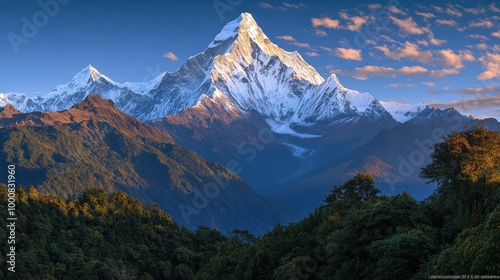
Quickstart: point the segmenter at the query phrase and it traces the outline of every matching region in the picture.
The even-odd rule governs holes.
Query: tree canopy
[[[485,217],[486,213],[493,208],[498,201],[498,196],[500,188],[500,133],[488,130],[479,124],[461,132],[454,132],[445,138],[443,142],[437,143],[431,156],[432,162],[422,169],[421,176],[439,184],[438,191],[453,200],[461,206],[464,223],[471,227],[477,226]]]

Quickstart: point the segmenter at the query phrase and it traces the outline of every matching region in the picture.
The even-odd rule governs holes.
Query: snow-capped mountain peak
[[[401,123],[404,123],[414,118],[418,114],[427,108],[428,108],[428,105],[424,103],[414,104],[407,104],[394,101],[380,101],[380,104],[384,107],[386,111],[388,111],[395,120]]]
[[[14,95],[4,96],[3,102],[12,101],[15,107],[26,112],[37,110],[51,111],[67,109],[90,94],[98,93],[104,98],[113,100],[117,107],[126,113],[144,121],[148,121],[179,113],[184,109],[194,107],[207,97],[227,108],[244,112],[256,112],[266,119],[282,122],[309,123],[343,117],[351,118],[364,117],[374,121],[390,117],[388,113],[376,99],[368,93],[362,93],[343,87],[335,73],[325,79],[295,51],[289,53],[270,41],[251,14],[243,13],[237,19],[226,24],[204,52],[189,58],[177,71],[164,73],[149,82],[137,83],[117,83],[102,74],[90,64],[84,68],[68,83],[57,87],[50,93],[42,97],[32,98]]]
[[[337,85],[337,86],[341,92],[345,92],[347,91],[342,85],[336,74],[332,74],[332,76]]]
[[[104,78],[108,80],[110,79],[103,75],[98,71],[98,70],[91,65],[89,63],[89,65],[82,69],[79,73],[75,75],[69,84],[75,86],[84,86],[89,84],[90,83],[98,81],[100,78]]]

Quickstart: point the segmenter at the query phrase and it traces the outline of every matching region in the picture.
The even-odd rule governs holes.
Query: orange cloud
[[[446,13],[450,15],[458,17],[462,17],[463,14],[459,11],[458,10],[451,7],[449,7],[446,9]]]
[[[479,74],[477,77],[480,80],[487,80],[495,78],[499,79],[500,77],[500,54],[494,54],[490,53],[485,56],[484,56],[479,59],[482,63],[485,69],[485,71]]]
[[[444,65],[449,66],[450,66],[456,69],[460,69],[464,67],[463,62],[464,61],[470,62],[475,61],[475,58],[470,51],[460,51],[457,55],[453,50],[449,49],[444,49],[446,50],[441,50],[437,52],[442,56]]]
[[[287,41],[296,41],[292,36],[288,35],[283,35],[285,36],[277,36],[278,39],[281,39]]]
[[[450,75],[458,74],[458,70],[454,69],[429,70],[421,66],[405,66],[401,68],[397,69],[389,67],[377,66],[373,66],[369,65],[361,68],[357,68],[353,71],[337,70],[332,70],[331,73],[337,73],[346,75],[350,75],[356,79],[362,80],[366,80],[370,76],[398,77],[399,76],[416,76],[439,77],[444,77]]]
[[[320,27],[320,26],[328,28],[337,29],[338,29],[340,25],[340,21],[338,20],[332,19],[328,17],[323,17],[325,18],[313,18],[311,19],[313,27]]]
[[[340,12],[339,14],[341,18],[350,22],[346,27],[348,30],[352,31],[356,31],[360,30],[363,25],[369,20],[369,17],[351,16],[344,12]]]
[[[362,60],[361,51],[361,50],[352,49],[344,48],[336,48],[335,53],[336,56],[343,59],[349,60],[353,60],[360,61]]]
[[[490,11],[498,13],[500,12],[500,9],[495,6],[495,4],[491,3],[493,4],[490,4],[488,8],[490,9]]]
[[[317,57],[320,55],[316,52],[308,52],[304,54],[308,55],[306,56],[313,57]]]
[[[173,61],[175,61],[179,60],[177,56],[172,52],[167,52],[169,53],[166,53],[162,56],[165,58],[169,59]]]
[[[427,28],[423,28],[419,27],[412,17],[408,17],[407,19],[399,19],[395,17],[391,16],[390,18],[393,22],[395,24],[401,28],[404,31],[408,33],[417,35],[421,35],[425,33],[429,33],[431,31]]]
[[[460,100],[447,103],[442,103],[428,104],[432,107],[443,108],[448,108],[452,107],[457,109],[466,110],[478,109],[491,108],[496,108],[500,107],[500,95],[496,94],[497,95],[485,96],[479,96],[479,97],[466,100]]]
[[[407,59],[429,64],[429,63],[433,63],[434,59],[432,53],[429,51],[420,51],[418,45],[411,43],[407,41],[404,47],[399,48],[392,52],[387,46],[376,46],[375,48],[383,52],[386,57],[397,60],[403,59]]]
[[[434,38],[434,34],[432,33],[430,33],[429,36],[429,41],[432,45],[439,46],[447,42],[445,41],[447,40],[442,40]]]
[[[389,11],[395,14],[406,15],[407,15],[407,13],[402,11],[398,8],[395,6],[391,5],[389,8]]]
[[[309,49],[311,48],[309,44],[307,43],[293,42],[292,45],[302,48],[306,48]]]
[[[459,94],[476,94],[476,95],[494,92],[500,92],[500,86],[498,85],[491,85],[487,86],[479,87],[467,88],[461,89],[456,92]]]

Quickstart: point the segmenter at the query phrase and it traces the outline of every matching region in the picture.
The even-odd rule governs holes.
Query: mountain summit
[[[372,95],[344,88],[335,74],[325,79],[296,52],[287,52],[271,42],[249,13],[243,13],[235,20],[226,24],[205,51],[188,59],[179,70],[163,74],[149,83],[118,83],[103,75],[91,65],[87,66],[67,84],[58,86],[50,93],[42,97],[30,98],[16,94],[5,95],[5,103],[11,103],[21,111],[28,112],[40,110],[47,111],[66,110],[90,94],[96,93],[105,98],[113,100],[118,108],[130,115],[145,121],[163,118],[164,116],[178,114],[181,110],[199,105],[206,96],[228,110],[244,113],[249,111],[256,112],[267,119],[294,123],[313,122],[343,117],[366,117],[372,121],[389,118],[389,114]]]

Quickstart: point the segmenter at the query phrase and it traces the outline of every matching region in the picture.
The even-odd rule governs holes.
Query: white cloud
[[[445,93],[449,93],[451,92],[451,88],[447,86],[443,88],[434,89],[426,91],[430,94],[436,94]]]
[[[428,12],[420,12],[416,11],[418,12],[414,12],[418,15],[422,17],[428,19],[437,17],[432,13]]]
[[[274,6],[268,3],[264,2],[260,2],[259,5],[260,6],[263,8],[268,9],[274,9]]]
[[[296,9],[298,10],[302,8],[307,7],[306,5],[301,3],[297,4],[287,2],[283,2],[283,5],[287,8]]]
[[[315,35],[319,37],[324,37],[328,36],[327,32],[323,30],[319,29],[315,29]]]
[[[418,86],[418,84],[410,83],[394,83],[390,84],[384,87],[395,88],[403,88],[405,87],[414,88]]]

